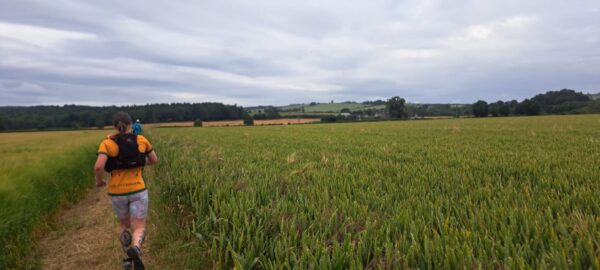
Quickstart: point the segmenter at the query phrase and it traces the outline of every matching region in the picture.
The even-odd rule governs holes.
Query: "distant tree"
[[[278,111],[277,108],[273,107],[266,107],[263,111],[262,113],[255,114],[252,119],[259,120],[272,119],[276,119],[281,118],[281,116]]]
[[[542,109],[538,102],[529,99],[525,99],[525,100],[517,105],[516,112],[517,115],[537,115],[541,114],[542,110]]]
[[[349,108],[344,108],[339,112],[344,113],[350,113],[351,112]]]
[[[243,117],[244,126],[245,125],[253,125],[254,123],[254,119],[249,114],[245,114]]]
[[[508,116],[510,113],[510,104],[506,102],[498,101],[499,102],[498,115],[501,116]]]
[[[64,128],[83,128],[98,127],[100,119],[108,124],[113,115],[118,111],[126,111],[135,118],[143,119],[148,122],[191,121],[198,119],[205,121],[216,120],[228,120],[241,119],[244,112],[243,108],[233,105],[225,105],[221,103],[172,103],[170,104],[156,104],[125,106],[111,106],[97,107],[73,105],[55,106],[42,106],[20,107],[16,106],[6,107],[0,107],[0,113],[4,120],[4,127],[8,130],[19,130],[43,128],[49,129]]]
[[[337,117],[333,115],[326,115],[321,117],[321,122],[328,123],[335,122],[337,121]]]
[[[3,131],[7,128],[5,128],[3,119],[1,115],[0,116],[0,131]]]
[[[489,104],[489,114],[495,117],[500,116],[508,116],[510,109],[509,105],[506,103],[502,101],[497,101],[497,102]]]
[[[549,91],[543,94],[539,94],[532,98],[531,100],[537,103],[541,107],[542,111],[551,114],[559,114],[572,113],[578,111],[587,106],[591,99],[589,95],[569,89],[563,89],[559,91]]]
[[[487,117],[488,115],[488,103],[482,100],[480,100],[473,104],[473,109],[472,107],[473,113],[473,115],[476,117]]]
[[[95,124],[98,130],[99,129],[104,129],[105,124],[104,120],[100,119],[98,119]]]
[[[488,106],[488,112],[491,116],[495,117],[499,116],[499,106],[501,105],[497,104],[502,101],[497,101],[499,102],[490,103]]]
[[[398,96],[395,96],[387,100],[386,106],[386,110],[390,117],[393,118],[405,118],[406,116],[405,99]]]
[[[317,105],[317,102],[310,102],[309,106],[313,106]]]
[[[542,106],[549,106],[562,104],[566,102],[585,102],[590,101],[590,97],[587,95],[580,92],[576,92],[575,90],[567,89],[563,89],[559,91],[549,91],[543,94],[539,94],[531,99],[537,103]]]
[[[202,121],[201,119],[196,119],[194,122],[194,126],[197,127],[201,127],[203,126]]]
[[[519,102],[516,100],[512,100],[508,102],[505,103],[509,106],[509,114],[511,115],[515,115],[518,113],[516,112]]]

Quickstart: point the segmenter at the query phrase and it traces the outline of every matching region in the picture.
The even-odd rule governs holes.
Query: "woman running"
[[[148,209],[148,192],[142,174],[144,166],[155,164],[158,160],[157,156],[148,140],[143,135],[135,135],[131,133],[132,121],[131,117],[126,112],[117,112],[114,117],[114,126],[118,133],[109,136],[102,141],[97,152],[98,156],[94,167],[95,171],[96,186],[101,187],[106,185],[103,178],[104,171],[111,172],[111,178],[108,185],[108,193],[111,197],[112,205],[116,215],[120,222],[122,230],[120,241],[128,258],[123,260],[123,267],[129,269],[133,263],[134,270],[144,270],[141,248],[144,241],[146,220]]]

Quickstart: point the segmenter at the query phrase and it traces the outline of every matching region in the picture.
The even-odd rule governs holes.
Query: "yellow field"
[[[254,125],[282,125],[299,124],[312,123],[316,122],[320,122],[320,119],[316,118],[284,118],[282,119],[260,120],[254,120]]]
[[[31,258],[38,258],[33,248],[35,239],[31,232],[44,232],[49,229],[47,219],[66,202],[75,202],[94,182],[92,168],[95,158],[95,151],[100,141],[112,131],[109,130],[85,130],[81,131],[58,131],[38,132],[0,133],[0,269],[36,269],[36,260]]]
[[[40,161],[51,158],[74,149],[80,146],[96,142],[99,144],[102,138],[111,133],[111,130],[87,130],[83,131],[68,131],[34,132],[0,133],[0,190],[10,185],[10,176],[17,171],[26,169],[25,166],[31,167]]]
[[[243,120],[233,120],[229,121],[206,121],[202,122],[202,126],[205,127],[211,127],[230,126],[242,126],[244,125]]]

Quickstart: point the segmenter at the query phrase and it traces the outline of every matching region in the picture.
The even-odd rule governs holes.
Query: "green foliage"
[[[334,269],[389,268],[412,269],[585,269],[600,267],[598,260],[600,227],[600,171],[596,169],[600,161],[600,131],[597,127],[597,116],[546,116],[535,117],[356,123],[337,125],[270,126],[257,129],[161,129],[154,132],[152,140],[162,157],[150,183],[161,192],[157,195],[166,208],[176,210],[180,219],[173,231],[183,231],[196,241],[185,242],[196,252],[186,259],[198,261],[198,254],[203,254],[204,268],[230,269],[236,266],[263,269]],[[166,242],[180,239],[161,239]],[[167,237],[157,233],[156,238]]]
[[[323,116],[320,118],[320,122],[324,123],[343,122],[349,122],[354,121],[357,119],[356,115],[344,116],[340,114],[336,115],[327,115]]]
[[[393,118],[405,118],[407,115],[405,107],[405,99],[399,97],[399,96],[395,96],[391,98],[386,102],[386,110],[390,117]]]
[[[194,126],[197,127],[202,127],[202,120],[200,119],[196,119],[194,122]]]
[[[99,118],[96,122],[96,128],[99,129],[104,129],[104,128],[106,124],[104,120],[100,119]]]
[[[250,126],[248,125],[253,125],[254,123],[254,119],[248,114],[247,114],[243,116],[244,125]]]
[[[472,114],[472,104],[406,104],[407,112],[409,116],[419,115],[417,116],[464,116]]]
[[[350,113],[351,112],[349,108],[345,108],[341,109],[340,113]]]
[[[21,164],[17,163],[12,165],[22,168],[7,176],[10,183],[0,183],[0,269],[27,269],[36,268],[39,262],[36,258],[34,241],[31,234],[34,230],[40,230],[40,226],[47,226],[46,221],[49,215],[62,206],[67,201],[74,202],[93,182],[93,178],[91,166],[95,160],[94,147],[89,145],[72,151],[67,151],[59,156],[54,156],[45,161],[34,163]]]
[[[582,107],[591,99],[588,95],[568,89],[563,89],[559,91],[549,91],[544,94],[540,94],[535,96],[531,100],[535,102],[546,112],[551,114],[555,114],[569,112]],[[565,104],[569,104],[566,107]]]
[[[488,109],[489,107],[489,114],[495,117],[500,116],[508,116],[510,113],[510,103],[501,101],[497,101],[497,102],[489,104]]]
[[[335,122],[337,121],[337,117],[334,115],[325,115],[327,116],[322,116],[320,119],[321,122],[324,123],[330,123]]]
[[[138,106],[114,106],[102,107],[80,106],[75,105],[53,106],[13,107],[0,107],[0,114],[4,116],[4,125],[6,129],[11,130],[45,129],[66,128],[76,128],[99,127],[99,123],[111,124],[113,115],[118,111],[126,111],[135,119],[141,119],[142,122],[148,123],[190,121],[200,119],[204,121],[231,120],[241,119],[244,112],[243,108],[233,105],[225,105],[221,103],[174,103],[170,104],[153,104]]]
[[[524,101],[518,104],[515,113],[518,115],[537,115],[541,114],[542,110],[542,108],[539,103],[533,100],[527,99],[524,100]]]
[[[473,110],[473,115],[476,117],[487,117],[488,115],[488,103],[484,101],[480,100],[475,103],[474,103],[472,108]]]
[[[281,116],[277,108],[270,106],[271,107],[266,107],[258,111],[259,112],[253,115],[253,119],[260,120],[272,119],[276,119],[281,118]]]
[[[385,104],[363,103],[321,103],[311,102],[306,106],[302,107],[302,104],[296,104],[287,106],[279,107],[277,108],[282,112],[301,112],[303,108],[305,113],[340,113],[342,109],[346,108],[351,111],[371,109],[376,110],[385,110]]]

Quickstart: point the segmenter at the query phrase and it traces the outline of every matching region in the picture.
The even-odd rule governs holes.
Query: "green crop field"
[[[255,127],[154,129],[151,137],[161,161],[149,179],[154,198],[176,221],[152,237],[161,243],[177,243],[181,263],[193,268],[284,269],[357,269],[361,268],[498,269],[531,268],[587,269],[600,267],[600,115],[587,115],[387,122]]]
[[[38,262],[35,255],[34,244],[35,233],[39,234],[49,229],[46,221],[53,212],[61,207],[63,203],[76,200],[85,190],[93,184],[92,168],[95,157],[95,148],[102,138],[106,135],[107,131],[64,131],[62,132],[40,132],[0,133],[0,269],[24,269],[35,268]]]
[[[160,164],[147,170],[152,204],[150,246],[155,261],[175,268],[259,269],[462,268],[568,268],[577,269],[600,268],[600,115],[457,119],[259,127],[169,128],[151,129],[148,134],[160,158]],[[34,241],[36,235],[48,230],[46,221],[64,202],[75,201],[93,183],[92,169],[97,144],[109,131],[77,131],[70,132],[2,133],[0,139],[0,269],[37,268]]]
[[[308,103],[304,105],[304,109],[305,113],[317,113],[321,112],[332,113],[339,113],[342,109],[346,108],[352,111],[370,109],[377,110],[381,110],[385,108],[385,105],[370,105],[359,103],[319,103],[310,107]],[[294,104],[296,105],[291,105],[278,108],[281,110],[301,109],[302,105]]]

